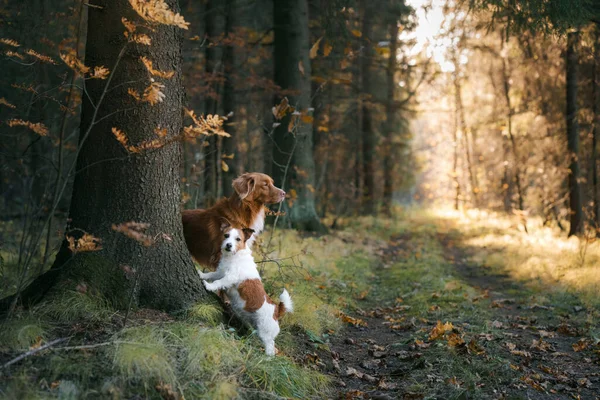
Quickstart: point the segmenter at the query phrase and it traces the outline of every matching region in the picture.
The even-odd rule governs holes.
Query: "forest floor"
[[[0,327],[0,399],[45,398],[265,399],[600,399],[600,243],[590,238],[565,238],[565,234],[530,220],[527,234],[519,220],[482,212],[468,214],[407,209],[393,218],[367,217],[339,221],[342,228],[320,237],[287,230],[267,231],[255,249],[267,291],[276,297],[283,287],[290,289],[296,312],[286,315],[276,344],[281,353],[273,359],[266,358],[254,332],[238,332],[224,318],[219,304],[199,304],[182,314],[173,315],[142,309],[127,313],[113,309],[90,291],[75,290],[19,313]]]
[[[481,237],[486,231],[470,232],[461,230],[454,219],[417,218],[408,221],[401,232],[391,231],[386,243],[380,248],[367,296],[345,317],[348,327],[330,338],[329,347],[308,358],[318,361],[325,371],[334,375],[338,398],[351,399],[600,399],[600,356],[598,310],[595,304],[586,304],[573,292],[555,282],[516,280],[501,262],[495,268],[482,262],[494,252],[508,258],[507,247],[472,247],[467,244],[475,236]]]

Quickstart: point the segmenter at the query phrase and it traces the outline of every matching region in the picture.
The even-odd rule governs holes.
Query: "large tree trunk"
[[[594,83],[593,81],[594,120],[592,142],[592,153],[591,158],[593,189],[592,201],[594,205],[593,212],[594,223],[596,228],[596,235],[600,238],[600,200],[599,185],[598,181],[600,172],[598,169],[598,138],[600,135],[600,23],[597,23],[595,27],[594,60]]]
[[[289,211],[289,216],[292,226],[299,229],[313,231],[324,231],[324,226],[321,224],[315,209],[315,171],[312,141],[312,124],[295,117],[295,122],[289,123],[292,116],[289,112],[274,131],[273,162],[272,173],[276,183],[289,192],[295,190],[296,196]],[[310,46],[308,21],[309,21],[307,0],[274,0],[274,22],[275,40],[274,45],[275,83],[288,93],[289,104],[305,115],[311,104],[311,67],[309,55]],[[281,102],[280,97],[275,103]]]
[[[580,177],[580,167],[578,158],[579,152],[579,133],[577,117],[578,108],[577,105],[577,99],[578,57],[576,51],[579,34],[578,32],[569,32],[567,41],[566,64],[566,108],[567,140],[568,142],[567,155],[570,160],[569,169],[568,185],[569,189],[569,200],[570,222],[569,236],[583,233],[584,226],[583,215],[582,197],[579,179]]]
[[[363,177],[364,183],[362,195],[362,210],[364,214],[375,214],[375,175],[374,163],[376,144],[376,138],[373,125],[370,107],[371,107],[372,84],[371,67],[373,52],[371,40],[372,30],[373,4],[367,0],[362,0],[361,5],[363,14],[362,21],[362,31],[363,45],[361,53],[361,59],[362,95],[362,135]]]
[[[387,79],[386,123],[384,141],[384,155],[383,166],[384,178],[383,201],[383,213],[390,215],[392,206],[393,194],[394,184],[393,186],[395,159],[397,152],[393,145],[393,135],[396,131],[397,127],[396,116],[396,110],[394,106],[396,86],[395,77],[397,62],[396,58],[397,54],[398,40],[398,22],[394,19],[391,23],[389,28],[390,40],[388,65],[386,73]]]
[[[126,133],[132,145],[156,138],[155,127],[166,128],[168,137],[179,134],[182,126],[181,35],[178,28],[160,25],[151,33],[152,47],[131,44],[126,48],[121,18],[142,23],[127,0],[96,1],[99,8],[90,7],[85,61],[89,66],[107,66],[113,75],[107,80],[87,80],[86,87],[89,96],[83,96],[80,143],[67,230],[67,235],[77,237],[84,231],[102,240],[102,250],[94,252],[80,252],[73,254],[65,241],[50,271],[36,279],[23,293],[23,299],[28,302],[37,301],[50,290],[83,288],[103,295],[117,307],[124,308],[131,303],[164,310],[181,309],[202,298],[205,294],[183,239],[180,212],[180,194],[178,170],[181,160],[180,146],[176,142],[160,149],[128,155],[110,131],[115,127]],[[126,93],[131,82],[148,82],[148,74],[140,60],[141,55],[152,60],[156,69],[176,71],[172,79],[158,79],[166,86],[162,90],[167,98],[153,107],[145,103],[137,103]],[[146,234],[156,239],[155,244],[147,247],[111,229],[112,224],[133,221],[150,224]],[[168,0],[169,7],[178,9],[176,0]],[[133,106],[135,111],[122,111]]]
[[[240,168],[239,156],[237,152],[236,142],[240,139],[235,136],[236,127],[235,122],[240,120],[241,115],[236,115],[237,111],[236,106],[235,85],[233,77],[235,72],[235,48],[232,42],[225,47],[223,59],[225,79],[223,93],[223,107],[225,115],[229,115],[226,130],[231,136],[230,138],[223,138],[222,156],[231,156],[234,158],[222,158],[227,165],[227,168],[223,169],[221,173],[222,187],[223,195],[229,197],[233,193],[232,182],[238,175]],[[236,23],[236,13],[235,0],[227,0],[226,9],[226,21],[225,34],[227,35],[234,32],[234,27]]]

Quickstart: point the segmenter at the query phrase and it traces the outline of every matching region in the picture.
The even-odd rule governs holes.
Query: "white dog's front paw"
[[[206,290],[211,291],[215,291],[216,289],[214,285],[205,280],[203,280],[203,283],[206,289]]]

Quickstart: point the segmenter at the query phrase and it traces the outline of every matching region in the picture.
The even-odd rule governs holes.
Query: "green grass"
[[[107,320],[115,312],[110,306],[108,302],[102,296],[90,292],[82,293],[78,291],[66,289],[57,293],[53,294],[46,301],[35,307],[35,312],[41,316],[50,318],[59,323],[63,323],[67,324],[77,322],[102,322]]]
[[[47,329],[39,318],[33,314],[29,313],[30,314],[20,315],[0,325],[0,348],[3,351],[21,351],[26,350],[40,339],[47,339]]]

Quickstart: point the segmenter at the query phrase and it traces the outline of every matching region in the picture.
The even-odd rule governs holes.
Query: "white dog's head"
[[[223,234],[223,241],[221,246],[222,254],[225,255],[234,255],[239,251],[245,249],[247,240],[251,237],[255,230],[248,228],[239,229],[231,227],[228,223],[222,223],[221,230]]]

